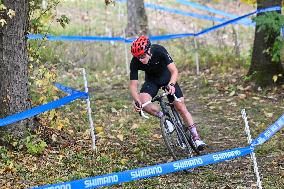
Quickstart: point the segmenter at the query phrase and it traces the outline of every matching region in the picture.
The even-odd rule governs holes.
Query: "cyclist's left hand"
[[[175,94],[175,87],[170,85],[169,86],[168,84],[167,89],[170,95],[171,93],[171,95]]]

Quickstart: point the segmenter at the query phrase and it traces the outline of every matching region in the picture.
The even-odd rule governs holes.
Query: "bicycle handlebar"
[[[146,102],[143,104],[142,103],[142,108],[140,112],[140,115],[145,118],[148,119],[149,117],[150,116],[146,116],[143,111],[143,108],[149,104],[155,102],[156,100],[168,95],[171,95],[167,92],[163,93],[162,95],[155,97],[151,100]],[[174,98],[174,102],[175,101],[181,102],[181,100],[177,98],[175,94],[173,94]]]

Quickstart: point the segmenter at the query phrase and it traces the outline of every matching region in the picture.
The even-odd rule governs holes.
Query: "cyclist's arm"
[[[134,101],[140,101],[139,99],[139,95],[137,91],[139,90],[137,90],[138,88],[138,80],[130,80],[130,84],[129,85],[131,96],[133,97]]]
[[[171,74],[171,80],[170,78],[169,85],[171,83],[176,84],[178,77],[178,71],[174,63],[171,63],[167,65],[167,67],[169,70]]]

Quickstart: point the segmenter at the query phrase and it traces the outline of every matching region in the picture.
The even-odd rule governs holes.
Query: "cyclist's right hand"
[[[140,112],[142,109],[142,103],[139,101],[133,101],[135,111],[138,112]]]

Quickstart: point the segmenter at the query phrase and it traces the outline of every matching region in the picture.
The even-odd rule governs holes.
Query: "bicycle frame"
[[[165,101],[162,99],[166,96],[170,94],[165,92],[162,95],[154,97],[151,101],[147,101],[146,103],[142,104],[141,116],[147,119],[149,118],[149,117],[145,115],[143,111],[142,111],[144,107],[151,103],[153,103],[156,101],[160,103],[160,106],[162,111],[164,115],[172,118],[172,122],[173,120],[179,128],[184,132],[188,142],[193,150],[198,154],[200,154],[200,153],[196,148],[193,141],[192,140],[191,135],[190,133],[186,133],[189,131],[187,127],[185,127],[181,118],[176,109],[175,109],[173,104]],[[175,101],[179,101],[180,102],[182,100],[178,99],[174,94],[174,97]],[[172,116],[170,115],[170,111],[172,112]],[[179,140],[181,139],[180,136],[178,136]]]
[[[152,100],[148,101],[143,104],[142,105],[142,110],[140,112],[142,117],[143,117],[147,119],[150,118],[144,114],[143,109],[143,108],[149,104],[153,103],[153,102],[157,101],[159,102],[162,109],[163,114],[164,113],[168,112],[167,108],[166,105],[167,107],[167,102],[164,101],[163,98],[164,97],[170,94],[166,92],[162,94],[162,95],[154,97]],[[173,97],[174,96],[175,101],[181,102],[181,100],[176,97],[174,93]]]

